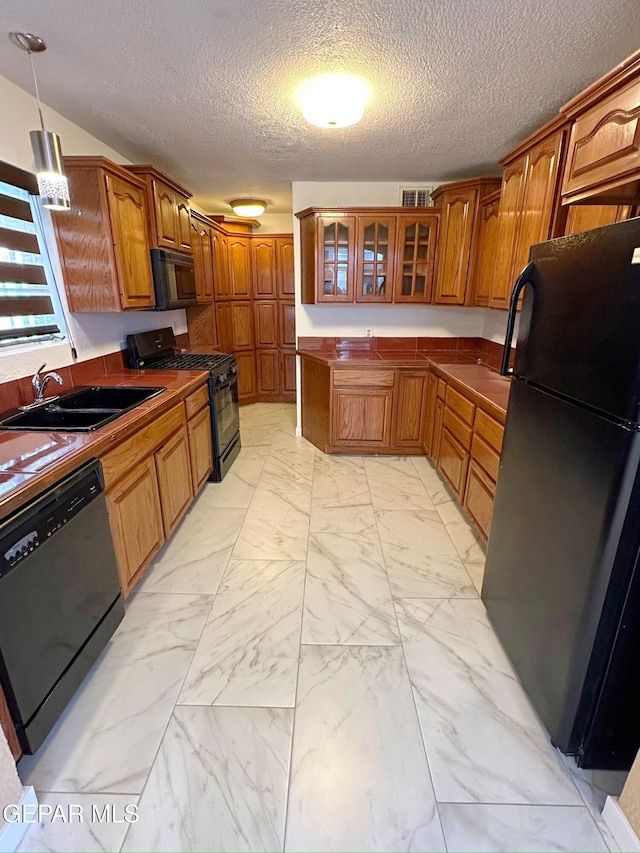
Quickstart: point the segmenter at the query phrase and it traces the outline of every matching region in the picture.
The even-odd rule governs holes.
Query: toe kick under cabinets
[[[446,371],[435,371],[427,365],[416,367],[396,367],[389,365],[339,366],[302,357],[302,432],[305,437],[325,453],[341,454],[426,455],[433,461],[447,486],[465,510],[484,543],[488,540],[504,430],[503,417],[490,403],[485,405],[483,398],[448,377]]]

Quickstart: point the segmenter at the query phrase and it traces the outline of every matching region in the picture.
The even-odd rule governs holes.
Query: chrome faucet
[[[19,406],[20,410],[25,411],[54,401],[58,399],[58,395],[47,398],[44,397],[45,391],[48,384],[51,379],[55,380],[59,385],[63,386],[63,379],[58,373],[53,371],[48,373],[43,377],[39,375],[46,365],[44,362],[35,373],[32,379],[32,385],[34,392],[34,401],[30,404],[23,406]]]

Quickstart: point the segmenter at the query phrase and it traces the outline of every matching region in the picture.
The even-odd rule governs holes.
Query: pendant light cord
[[[41,125],[41,127],[44,134],[45,130],[43,117],[40,100],[37,80],[33,58],[33,54],[31,50],[27,50],[30,60],[32,73],[34,82],[35,92]]]

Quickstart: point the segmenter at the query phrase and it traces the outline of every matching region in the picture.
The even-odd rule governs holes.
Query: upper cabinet
[[[53,215],[53,219],[69,307],[72,312],[109,312],[152,308],[155,304],[147,230],[148,214],[144,183],[125,169],[102,157],[66,157],[64,161],[73,201],[72,210]]]
[[[567,160],[562,183],[562,199],[564,204],[575,202],[620,205],[640,203],[640,51],[638,51],[563,107],[561,113],[572,121]]]
[[[527,263],[531,246],[563,234],[565,213],[559,209],[559,183],[566,144],[567,126],[563,119],[554,119],[501,161],[504,167],[498,222],[498,244],[493,273],[489,306],[495,308],[507,308],[512,288],[517,277]]]
[[[127,167],[129,171],[136,175],[145,182],[149,214],[149,238],[152,247],[173,251],[189,253],[193,252],[190,208],[189,203],[190,193],[166,175],[148,165],[136,165]]]
[[[388,208],[313,209],[296,214],[300,220],[302,299],[304,304],[327,303],[355,303],[427,302],[431,300],[437,230],[439,212],[431,208],[416,209]]]
[[[463,181],[441,186],[433,194],[434,203],[441,209],[440,234],[438,242],[438,265],[433,303],[445,305],[463,305],[471,303],[472,289],[471,284],[478,248],[478,237],[480,224],[479,211],[479,200],[500,187],[500,179],[481,178],[468,181]]]
[[[251,253],[250,249],[251,237],[233,235],[228,238],[228,246],[227,250],[230,291],[231,298],[248,299],[251,295]]]
[[[205,218],[192,211],[190,217],[191,241],[194,258],[197,300],[200,305],[212,302],[214,297],[214,275],[212,251],[212,228]]]
[[[274,299],[293,300],[295,292],[294,283],[294,263],[293,240],[291,235],[274,236],[261,237],[251,236],[251,256],[253,283],[253,298],[258,299]]]
[[[472,279],[472,301],[475,306],[488,306],[491,295],[491,289],[494,265],[498,251],[498,233],[500,198],[500,191],[499,189],[483,198],[480,203],[477,244],[477,256]]]
[[[291,235],[275,238],[277,258],[277,296],[282,299],[294,299],[295,293],[294,254],[294,248],[293,239]]]

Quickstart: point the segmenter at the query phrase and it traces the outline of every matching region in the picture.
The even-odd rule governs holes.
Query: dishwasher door
[[[98,464],[93,462],[60,483],[28,507],[3,523],[0,531],[0,676],[24,752],[31,755],[44,739],[124,615],[120,594],[115,558]]]

